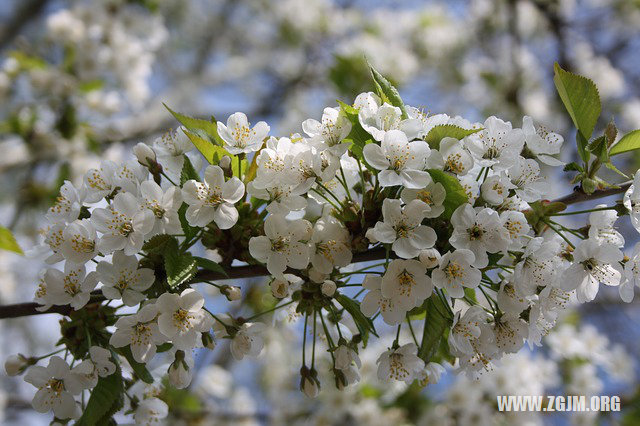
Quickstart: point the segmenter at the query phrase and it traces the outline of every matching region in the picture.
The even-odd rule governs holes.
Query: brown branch
[[[553,201],[556,202],[561,202],[568,205],[594,200],[626,192],[633,182],[630,181],[620,184],[616,187],[598,190],[591,194],[587,194],[579,187],[570,194]]]
[[[15,12],[0,29],[0,50],[4,50],[22,30],[29,23],[40,15],[48,2],[48,0],[24,0],[26,1],[16,2],[19,6],[15,8]]]
[[[221,273],[205,270],[200,270],[196,276],[195,281],[223,280],[228,279],[239,279],[266,276],[270,275],[266,268],[261,265],[247,265],[243,266],[231,267],[226,269],[226,275]],[[67,315],[73,310],[68,306],[55,306],[43,312],[36,310],[40,305],[33,303],[21,303],[17,304],[0,306],[0,319],[14,318],[28,316],[53,313]],[[574,192],[558,199],[553,202],[560,202],[569,205],[602,198],[622,193],[628,189],[632,182],[625,182],[617,187],[600,190],[598,190],[591,194],[584,193],[581,188],[577,188]],[[386,254],[384,249],[380,248],[376,248],[362,253],[358,253],[353,256],[352,263],[356,263],[384,259]],[[100,292],[95,292],[91,300],[98,302],[104,300]],[[295,274],[295,270],[287,271]]]
[[[270,275],[265,266],[259,265],[247,265],[245,266],[231,267],[226,270],[226,275],[221,273],[205,270],[200,270],[196,276],[194,281],[236,279],[257,277]],[[42,312],[36,309],[42,305],[32,302],[0,306],[0,319],[16,318],[21,317],[55,313],[55,314],[68,315],[72,312],[72,308],[68,305],[60,306],[54,306],[47,310]],[[377,248],[363,253],[354,254],[352,262],[355,263],[381,259],[385,259],[385,249]],[[100,291],[92,292],[92,297],[91,302],[100,302],[105,300]],[[287,272],[296,272],[293,270]]]

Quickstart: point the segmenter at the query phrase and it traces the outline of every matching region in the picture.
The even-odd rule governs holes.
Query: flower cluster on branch
[[[149,383],[157,379],[146,366],[159,356],[168,356],[167,381],[179,389],[190,385],[196,348],[212,349],[225,338],[235,359],[259,355],[264,345],[262,315],[287,307],[300,318],[303,336],[300,389],[311,398],[321,390],[316,357],[330,357],[335,385],[340,390],[359,381],[360,351],[384,324],[398,328],[395,340],[377,359],[379,380],[430,383],[438,382],[446,360],[471,376],[492,369],[496,361],[526,344],[540,345],[571,297],[583,303],[595,299],[601,284],[618,287],[623,300],[630,301],[639,278],[640,248],[630,258],[623,256],[624,238],[614,227],[618,216],[628,212],[638,228],[640,174],[628,189],[623,202],[564,214],[567,203],[547,201],[551,188],[542,168],[565,165],[557,158],[565,139],[524,117],[522,129],[493,116],[480,123],[444,114],[432,115],[405,104],[388,80],[371,68],[376,92],[361,93],[352,103],[325,108],[320,120],[308,119],[301,124],[304,133],[275,138],[264,121],[251,125],[243,113],[232,114],[225,123],[191,118],[169,110],[185,126],[158,139],[152,146],[141,143],[133,149],[136,158],[119,165],[105,160],[99,168],[88,171],[81,185],[65,182],[56,201],[46,214],[50,224],[44,233],[51,266],[42,273],[35,299],[45,311],[56,305],[70,308],[61,323],[62,356],[52,356],[47,367],[33,365],[48,357],[12,357],[6,369],[15,375],[26,370],[25,380],[39,388],[32,405],[40,412],[52,411],[59,421],[78,418],[79,425],[100,423],[126,407],[141,424],[166,416],[168,408],[158,395],[131,397],[125,392],[139,380]],[[578,148],[583,163],[566,164],[583,194],[595,196],[611,185],[596,175],[601,165],[613,166],[610,157],[639,147],[633,132],[616,142],[617,130],[611,123],[602,136],[590,141],[599,112],[599,100],[582,94],[594,107],[577,109],[572,85],[583,84],[585,90],[595,89],[590,81],[557,68],[556,85],[578,130]],[[206,277],[208,271],[219,276],[238,262],[267,267],[271,293],[279,302],[248,317],[208,309],[196,283],[215,286],[230,302],[244,298],[240,286],[216,283]],[[589,213],[587,227],[573,228],[558,216]],[[358,269],[350,265],[372,251],[385,254]],[[205,249],[216,251],[217,261],[200,256]],[[414,322],[421,323],[422,336],[414,334]],[[107,398],[111,406],[93,409]],[[76,396],[91,391],[89,400]],[[409,328],[411,339],[399,331]]]

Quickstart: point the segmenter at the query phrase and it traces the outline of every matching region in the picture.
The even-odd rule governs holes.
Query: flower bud
[[[188,358],[183,350],[177,350],[175,355],[175,359],[168,369],[168,378],[170,383],[175,387],[179,389],[186,388],[191,383],[192,377],[192,370],[189,364],[193,364],[193,360],[189,357]]]
[[[317,371],[308,369],[306,366],[303,366],[300,371],[301,376],[300,385],[300,389],[306,396],[310,398],[314,398],[318,395],[320,388],[320,384],[317,378]]]
[[[419,255],[419,260],[425,268],[429,269],[437,267],[441,258],[441,255],[436,248],[429,248],[431,249],[422,250]]]
[[[225,295],[229,301],[235,301],[240,299],[242,295],[241,289],[239,287],[235,286],[228,286],[226,285],[221,288],[221,293]]]
[[[21,354],[12,355],[7,358],[5,362],[5,370],[8,376],[16,376],[24,372],[27,367],[32,364],[28,359]]]
[[[215,349],[216,343],[213,336],[210,332],[203,332],[201,337],[203,346],[211,350]]]
[[[228,155],[224,155],[220,160],[218,165],[221,168],[225,171],[227,171],[231,166],[231,159]]]
[[[156,155],[152,148],[147,145],[143,143],[139,143],[132,149],[139,163],[144,166],[149,168],[153,167],[156,163]]]
[[[337,287],[334,281],[329,280],[325,280],[323,284],[322,285],[321,290],[324,295],[328,297],[332,297],[335,293]]]
[[[282,299],[289,296],[290,290],[289,282],[286,280],[278,279],[274,279],[270,284],[272,295],[276,298]]]
[[[317,283],[321,283],[326,279],[327,275],[320,272],[315,268],[313,266],[309,271],[309,277],[313,282]]]

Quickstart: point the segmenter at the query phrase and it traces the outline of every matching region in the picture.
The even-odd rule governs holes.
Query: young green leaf
[[[217,263],[211,260],[202,257],[194,256],[197,266],[204,269],[224,275],[226,277],[228,277],[226,270],[221,266]]]
[[[352,317],[360,333],[364,345],[366,346],[368,338],[368,333],[370,333],[377,337],[378,337],[375,327],[372,321],[363,314],[360,309],[360,303],[356,300],[350,298],[342,294],[338,294],[334,297],[338,302]]]
[[[143,245],[142,249],[147,252],[158,252],[163,253],[168,244],[172,247],[177,247],[177,240],[172,236],[165,234],[160,234],[153,237]]]
[[[167,283],[172,289],[186,283],[194,277],[197,272],[197,268],[196,261],[190,253],[180,253],[176,244],[167,244],[164,255],[165,261],[165,268],[167,276]]]
[[[600,136],[602,137],[597,138],[591,142],[588,146],[588,150],[593,154],[599,159],[601,163],[608,163],[609,159],[607,140],[605,136]]]
[[[14,252],[22,255],[24,254],[22,250],[15,239],[15,238],[10,230],[4,227],[0,226],[0,249]]]
[[[352,126],[351,131],[344,140],[344,142],[351,142],[349,149],[357,159],[364,163],[367,168],[374,171],[366,162],[363,155],[363,149],[365,145],[373,142],[372,136],[361,126],[358,116],[358,110],[352,106],[344,103],[338,100],[341,109],[340,114],[344,115],[350,122]]]
[[[209,142],[223,147],[224,143],[217,132],[217,124],[213,116],[211,121],[190,117],[174,111],[165,104],[163,104],[168,111],[183,125],[192,133]]]
[[[113,415],[121,409],[123,405],[124,389],[121,370],[119,366],[114,373],[106,377],[99,377],[97,384],[93,390],[82,415],[75,423],[76,426],[84,426],[105,425],[109,423]]]
[[[610,148],[609,155],[611,156],[634,150],[640,148],[640,129],[638,129],[626,134],[614,145]]]
[[[397,89],[381,74],[369,64],[369,68],[378,94],[383,101],[400,108],[403,120],[408,118],[405,106],[401,98]]]
[[[183,167],[181,171],[180,181],[180,185],[184,185],[185,181],[191,180],[200,181],[200,177],[187,156],[183,155],[184,160]]]
[[[445,200],[444,200],[443,205],[445,208],[443,215],[444,219],[449,219],[455,210],[461,205],[468,201],[468,197],[464,189],[457,178],[443,171],[434,169],[427,170],[430,174],[434,182],[438,182],[442,184],[446,192]]]
[[[218,164],[221,158],[225,155],[231,156],[223,147],[216,145],[209,141],[203,138],[197,134],[189,131],[185,131],[186,136],[189,138],[194,145],[202,154],[205,158],[209,164]]]
[[[424,139],[432,149],[439,149],[440,141],[446,137],[451,137],[460,140],[467,136],[478,132],[482,130],[482,128],[474,129],[467,129],[451,124],[443,124],[434,126],[425,137]]]
[[[430,360],[438,348],[441,339],[445,330],[451,326],[452,320],[449,311],[442,301],[437,295],[434,294],[425,301],[426,310],[425,325],[423,331],[423,335],[421,345],[418,352],[418,356],[426,362]]]
[[[597,88],[593,81],[587,78],[564,70],[556,63],[554,66],[554,82],[560,97],[575,126],[584,139],[588,141],[592,134],[601,111],[601,104]]]

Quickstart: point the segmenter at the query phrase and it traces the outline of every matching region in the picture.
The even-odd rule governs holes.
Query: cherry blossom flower
[[[135,306],[146,298],[142,292],[150,287],[156,278],[153,269],[138,267],[138,260],[136,256],[126,256],[123,251],[118,251],[113,254],[112,262],[102,261],[96,266],[97,278],[103,284],[102,291],[106,298],[111,299],[122,299],[127,306]]]
[[[480,283],[482,276],[481,272],[472,266],[475,259],[473,252],[465,249],[458,249],[458,250],[444,254],[440,260],[438,268],[434,269],[431,276],[433,285],[438,288],[445,289],[450,296],[456,298],[460,298],[464,296],[464,288],[476,288]]]
[[[97,278],[95,272],[86,273],[85,265],[66,262],[64,272],[54,269],[47,269],[44,275],[44,281],[46,284],[46,299],[56,305],[64,305],[68,304],[76,310],[81,308],[86,305],[90,298],[90,294],[97,284]]]
[[[623,258],[623,254],[615,245],[599,243],[593,240],[589,239],[581,242],[574,252],[574,263],[565,271],[560,279],[555,282],[560,289],[567,291],[575,290],[578,301],[582,303],[593,300],[598,292],[599,283],[611,286],[619,286],[622,275],[622,268],[620,264]]]
[[[562,145],[564,140],[561,135],[548,131],[545,127],[540,126],[536,129],[530,116],[524,116],[522,129],[524,136],[526,147],[542,162],[551,166],[561,166],[565,163],[552,156],[559,154]]]
[[[132,255],[140,251],[147,236],[151,231],[154,225],[154,215],[149,209],[142,209],[139,200],[130,193],[118,193],[109,207],[95,209],[92,214],[91,221],[97,230],[103,234],[97,244],[98,250],[105,255],[122,249],[126,255]]]
[[[83,389],[80,376],[72,372],[68,364],[61,358],[57,356],[50,357],[48,367],[36,366],[30,367],[25,376],[25,381],[38,388],[32,402],[33,407],[37,412],[45,413],[52,410],[54,414],[57,418],[64,419],[76,418],[80,416],[80,411],[73,396],[80,393]]]
[[[418,260],[405,260],[397,259],[390,262],[382,279],[381,291],[383,296],[392,300],[400,307],[406,311],[421,305],[424,300],[431,294],[433,287],[431,280],[426,274],[426,269]]]
[[[430,176],[423,168],[430,151],[428,144],[422,141],[409,142],[406,135],[397,129],[385,133],[380,146],[374,143],[365,145],[363,152],[365,159],[371,166],[380,171],[378,176],[381,187],[403,185],[408,188],[424,188],[430,181]]]
[[[229,335],[228,324],[222,324],[217,321],[214,324],[214,331],[219,338],[231,337],[231,342],[230,349],[233,357],[237,360],[241,360],[246,356],[258,356],[262,350],[264,343],[262,335],[266,328],[265,324],[257,322],[253,323],[246,322],[234,330],[234,334]]]
[[[146,305],[135,314],[127,316],[121,317],[115,323],[116,330],[111,337],[109,343],[116,348],[123,347],[129,345],[134,359],[138,362],[145,363],[153,358],[157,349],[157,345],[164,343],[167,339],[160,331],[156,319],[158,311],[155,305]]]
[[[433,155],[429,160],[435,167],[459,176],[465,176],[474,167],[474,160],[472,156],[466,148],[462,141],[450,137],[446,137],[441,140],[437,156]]]
[[[392,380],[401,381],[410,384],[419,374],[421,370],[425,367],[425,363],[417,355],[417,347],[413,342],[402,346],[396,349],[391,349],[381,354],[377,361],[378,365],[377,375],[380,380],[387,382]]]
[[[348,135],[351,130],[351,124],[347,117],[340,114],[339,108],[330,108],[328,107],[324,109],[321,122],[314,119],[307,119],[302,124],[303,131],[311,138],[311,143],[319,141],[330,147],[337,145]]]
[[[393,325],[398,324],[403,321],[406,312],[394,299],[390,298],[384,297],[382,293],[382,277],[373,275],[366,275],[361,286],[369,291],[365,295],[361,303],[360,308],[363,314],[370,318],[379,310],[384,320],[388,324]]]
[[[609,243],[621,248],[624,247],[625,241],[624,237],[614,227],[618,217],[616,210],[602,210],[589,213],[589,238],[604,243]],[[606,207],[606,205],[600,204],[595,206],[596,209]]]
[[[158,398],[153,397],[151,398],[146,398],[141,401],[135,411],[134,418],[136,424],[145,425],[153,425],[159,423],[160,421],[168,416],[168,407],[166,403]]]
[[[437,238],[434,230],[426,225],[421,225],[422,220],[425,218],[425,203],[418,200],[413,200],[403,208],[401,200],[385,199],[382,208],[384,221],[376,223],[375,227],[368,230],[366,234],[367,238],[371,241],[392,244],[393,251],[400,257],[407,259],[417,257],[421,250],[426,249],[433,246]]]
[[[265,236],[252,237],[249,242],[249,248],[251,255],[259,261],[266,263],[267,268],[272,275],[278,277],[286,270],[287,266],[297,269],[303,269],[308,265],[310,258],[310,250],[307,241],[311,238],[312,232],[311,224],[305,220],[287,221],[282,215],[271,215],[265,220],[264,227]]]
[[[238,212],[234,206],[244,195],[244,185],[236,176],[225,182],[224,173],[219,166],[208,166],[205,171],[204,182],[198,182],[194,180],[190,180],[185,183],[182,190],[183,199],[188,205],[186,213],[186,218],[190,225],[204,227],[213,221],[221,229],[229,229],[238,221]]]
[[[634,299],[635,287],[640,287],[640,243],[637,243],[629,260],[624,264],[624,274],[619,287],[620,296],[623,301],[629,303]]]
[[[453,235],[449,238],[452,246],[458,249],[467,249],[472,251],[475,257],[473,265],[478,268],[484,268],[488,263],[488,258],[487,253],[494,253],[506,250],[509,243],[509,231],[503,227],[497,212],[489,208],[482,208],[475,209],[469,204],[464,204],[455,210],[451,218],[451,222],[454,227]]]
[[[631,221],[632,224],[637,231],[640,232],[640,173],[636,172],[633,182],[629,187],[625,193],[623,199],[623,203],[629,212]]]
[[[217,123],[219,134],[226,144],[227,151],[232,154],[248,153],[260,150],[264,140],[268,135],[270,128],[264,120],[259,122],[252,128],[245,114],[240,112],[237,112],[228,117],[226,125],[221,122]]]
[[[210,330],[212,325],[212,317],[203,309],[204,303],[204,299],[200,293],[193,289],[186,289],[181,294],[169,293],[164,293],[157,300],[156,304],[158,311],[158,326],[161,333],[171,340],[175,348],[185,350],[191,350],[196,346],[200,333]]]
[[[443,185],[438,182],[431,182],[422,189],[414,189],[406,188],[402,190],[401,197],[402,201],[407,204],[416,199],[421,201],[428,206],[425,209],[425,218],[435,218],[440,216],[444,211],[443,203],[446,197],[446,192]]]
[[[97,254],[96,241],[97,238],[95,228],[89,219],[84,219],[80,220],[76,220],[68,225],[62,233],[62,242],[59,247],[59,252],[66,259],[71,262],[81,264],[89,261]]]
[[[53,205],[49,209],[45,217],[52,223],[63,222],[72,222],[78,218],[85,196],[84,189],[78,189],[69,181],[65,181],[61,188],[59,193]]]
[[[182,232],[181,226],[178,214],[178,210],[182,204],[182,194],[179,187],[171,186],[165,191],[154,181],[145,181],[140,184],[140,196],[142,208],[150,210],[153,214],[154,218],[154,225],[149,234],[151,236],[159,234],[178,234]]]
[[[346,266],[350,264],[352,259],[352,253],[350,243],[350,236],[348,232],[338,219],[332,216],[326,215],[317,220],[314,225],[311,240],[312,249],[311,262],[314,268],[321,273],[326,274],[330,274],[334,268],[338,268]]]
[[[470,136],[468,142],[467,146],[473,155],[478,164],[483,167],[492,167],[496,171],[505,170],[515,164],[516,160],[524,145],[524,135],[521,129],[513,129],[511,124],[493,116],[486,119],[483,126],[483,130]]]

